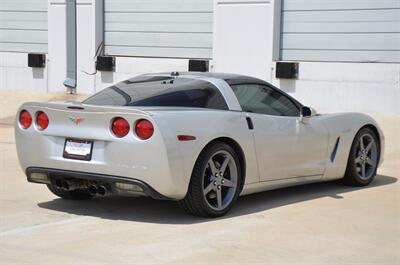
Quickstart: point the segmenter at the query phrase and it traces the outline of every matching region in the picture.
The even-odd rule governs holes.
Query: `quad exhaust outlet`
[[[91,185],[89,185],[88,189],[90,193],[90,194],[94,195],[99,194],[97,195],[105,196],[107,193],[108,189],[103,185],[97,186],[93,184]]]
[[[85,185],[85,184],[70,180],[58,179],[54,182],[54,183],[57,188],[69,191],[80,189],[87,189],[91,195],[95,195],[97,194],[103,196],[107,195],[108,191],[107,186],[103,185],[98,186],[94,184],[90,184],[89,186]]]

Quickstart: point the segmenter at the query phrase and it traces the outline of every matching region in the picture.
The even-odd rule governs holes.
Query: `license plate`
[[[81,140],[70,139],[66,139],[65,143],[63,156],[64,158],[73,159],[83,160],[90,161],[91,159],[92,153],[93,141]]]

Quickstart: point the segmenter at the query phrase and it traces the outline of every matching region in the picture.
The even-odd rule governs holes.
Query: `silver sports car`
[[[252,193],[307,183],[340,179],[346,184],[360,186],[368,185],[374,178],[378,167],[383,161],[384,137],[380,128],[372,118],[361,113],[318,114],[312,108],[304,106],[292,97],[266,82],[255,78],[240,75],[211,73],[174,73],[167,73],[142,75],[116,84],[97,93],[82,102],[48,103],[25,103],[20,108],[16,120],[15,133],[18,155],[20,163],[30,182],[46,184],[55,195],[68,199],[89,199],[96,195],[117,194],[131,196],[149,196],[153,198],[179,201],[183,208],[191,214],[208,217],[222,216],[230,210],[239,196]]]

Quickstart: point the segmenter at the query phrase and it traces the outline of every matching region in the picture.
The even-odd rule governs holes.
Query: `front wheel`
[[[217,217],[225,215],[231,209],[237,198],[240,192],[241,174],[241,166],[237,154],[231,146],[221,142],[216,142],[202,151],[195,164],[192,174],[187,195],[180,203],[188,213],[199,216],[208,217]]]
[[[365,186],[371,183],[376,175],[380,154],[380,150],[378,141],[377,136],[371,129],[367,128],[362,128],[356,135],[352,144],[348,160],[348,162],[344,178],[344,183],[348,185],[355,186]]]

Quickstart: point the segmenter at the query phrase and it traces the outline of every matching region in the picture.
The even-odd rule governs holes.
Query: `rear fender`
[[[255,157],[253,133],[248,128],[245,115],[241,112],[232,111],[204,110],[199,110],[184,113],[180,112],[165,112],[157,114],[153,116],[159,126],[168,150],[173,150],[173,154],[168,157],[175,160],[170,162],[171,168],[180,169],[184,181],[188,186],[194,166],[202,150],[212,141],[218,138],[225,137],[230,138],[237,142],[244,154],[246,167],[246,183],[254,183],[259,181],[259,176],[256,157]],[[179,141],[176,135],[188,135],[195,136],[196,139],[192,141]],[[182,167],[176,166],[172,166],[181,164]]]

